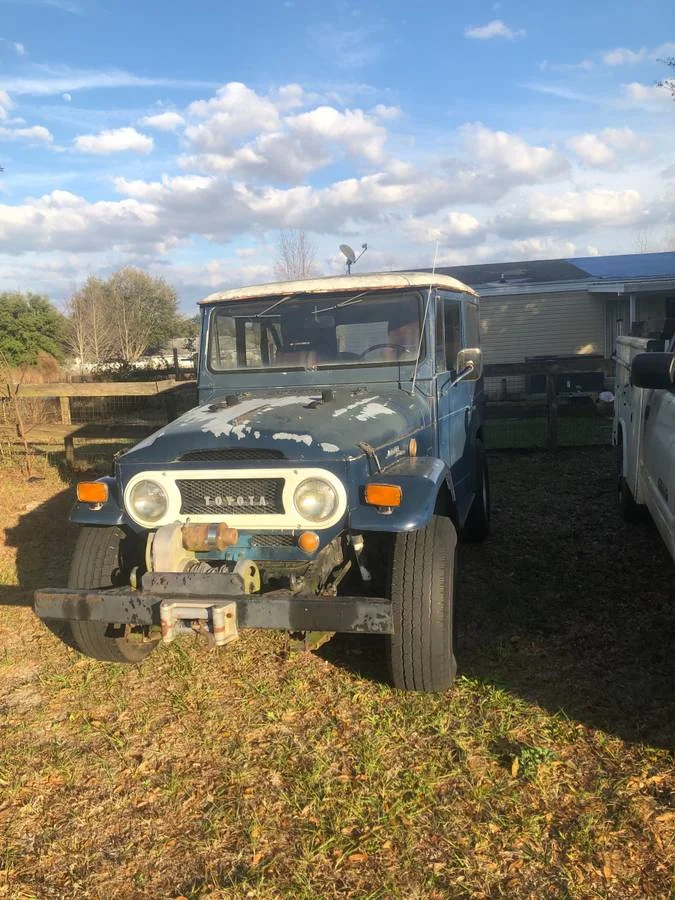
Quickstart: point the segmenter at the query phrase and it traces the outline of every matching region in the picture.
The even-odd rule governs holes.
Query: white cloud
[[[604,54],[602,60],[606,65],[613,66],[628,64],[633,64],[643,61],[647,55],[647,51],[644,47],[637,51],[634,51],[628,48],[619,47]]]
[[[495,217],[494,227],[497,232],[504,235],[525,235],[548,230],[578,230],[585,227],[635,225],[645,217],[641,195],[635,189],[613,190],[596,188],[588,191],[572,191],[556,194],[531,193],[523,201]]]
[[[517,178],[520,182],[534,182],[566,175],[570,167],[567,158],[555,149],[531,145],[518,136],[501,131],[493,131],[481,123],[468,123],[460,127],[459,131],[464,148],[473,160],[490,165]]]
[[[526,30],[519,28],[513,29],[508,26],[500,19],[495,19],[483,26],[467,26],[464,31],[464,36],[468,38],[484,40],[495,38],[504,38],[510,40],[526,37]]]
[[[320,106],[312,110],[286,119],[285,124],[292,133],[309,139],[316,138],[324,141],[337,143],[345,147],[348,153],[356,157],[360,156],[372,162],[379,162],[383,156],[383,149],[387,134],[384,128],[358,109],[341,112],[330,106]]]
[[[0,122],[1,122],[7,119],[9,110],[13,108],[14,104],[9,95],[5,90],[0,90]]]
[[[580,158],[583,162],[592,167],[599,168],[615,168],[618,161],[617,153],[630,154],[645,154],[649,149],[649,142],[639,136],[630,128],[626,126],[618,128],[608,127],[597,134],[587,133],[573,136],[568,139],[566,143]]]
[[[176,112],[167,111],[167,112],[157,114],[144,117],[140,122],[149,127],[164,131],[174,131],[185,123],[183,116]]]
[[[150,207],[132,199],[91,203],[69,192],[58,190],[37,199],[30,199],[19,205],[0,205],[0,252],[19,253],[38,249],[92,252],[109,249],[113,246],[129,245],[144,239],[151,241],[157,239],[159,224],[156,219],[156,212]]]
[[[104,155],[121,152],[134,152],[146,154],[152,151],[154,145],[152,138],[142,134],[132,127],[124,127],[117,129],[104,130],[96,134],[81,135],[76,137],[73,142],[74,149],[79,152],[100,155]]]
[[[371,110],[371,114],[378,119],[389,120],[395,120],[401,117],[402,112],[399,106],[390,106],[383,104],[378,104]]]
[[[438,241],[443,243],[448,242],[453,244],[474,243],[484,236],[485,230],[480,221],[474,216],[464,212],[452,211],[432,217],[418,218],[411,217],[403,223],[403,231],[412,242],[429,244]]]
[[[17,128],[8,128],[4,126],[0,128],[0,138],[12,140],[25,140],[32,143],[45,144],[51,144],[53,141],[53,136],[48,129],[42,126],[33,126]]]
[[[229,153],[235,140],[257,132],[268,132],[277,130],[280,123],[279,114],[274,103],[270,98],[261,96],[240,82],[231,82],[218,89],[216,96],[208,100],[194,101],[188,108],[189,115],[205,120],[201,123],[188,126],[185,133],[187,139],[195,149],[207,152],[222,152]]]
[[[334,65],[344,69],[357,69],[372,64],[378,60],[384,49],[383,43],[377,39],[376,35],[381,29],[377,27],[340,28],[334,24],[328,24],[308,28],[308,44],[318,56],[325,60],[327,59]]]
[[[667,88],[656,85],[649,85],[636,82],[621,85],[625,102],[629,105],[634,106],[640,106],[646,108],[661,108],[667,103],[672,103],[672,98],[670,92]]]
[[[503,259],[516,260],[567,258],[594,256],[599,255],[599,249],[593,245],[579,245],[572,241],[562,241],[549,237],[535,237],[510,242],[501,249]]]
[[[585,163],[593,167],[604,168],[614,164],[616,160],[615,152],[608,146],[609,145],[595,134],[590,133],[586,133],[571,137],[567,140],[567,144],[577,155]]]
[[[210,82],[165,78],[142,77],[120,70],[108,70],[104,71],[72,69],[68,67],[57,67],[41,66],[42,74],[38,76],[27,77],[23,76],[3,76],[3,88],[11,94],[39,96],[55,95],[82,90],[104,88],[137,87],[209,88],[214,86]]]
[[[642,47],[637,50],[623,47],[619,47],[607,52],[603,55],[602,60],[608,66],[630,65],[639,63],[648,60],[654,61],[671,56],[675,53],[675,42],[666,42],[652,49]]]
[[[72,96],[70,93],[66,92],[62,94],[62,99],[67,102],[71,102],[72,100]]]
[[[307,102],[307,96],[301,85],[293,83],[280,86],[277,90],[272,92],[271,96],[276,107],[281,111],[287,111],[301,107]]]
[[[394,118],[398,108],[381,106],[376,109],[379,115],[369,115],[358,109],[339,110],[332,106],[322,105],[298,114],[282,116],[281,110],[305,104],[309,99],[298,85],[286,85],[266,96],[259,95],[242,84],[230,83],[219,90],[214,98],[191,104],[188,115],[203,118],[202,122],[190,124],[185,131],[185,143],[192,152],[182,156],[179,161],[182,168],[208,172],[218,172],[276,182],[295,183],[303,181],[308,174],[345,155],[374,164],[383,163],[387,132],[379,120]],[[237,147],[238,140],[256,132],[256,137]]]

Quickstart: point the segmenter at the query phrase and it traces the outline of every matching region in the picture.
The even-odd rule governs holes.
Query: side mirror
[[[480,348],[469,348],[460,350],[457,357],[456,370],[458,374],[470,369],[464,376],[463,380],[476,381],[482,377],[483,369],[482,352]]]
[[[675,383],[675,354],[663,352],[644,352],[636,355],[632,360],[630,380],[631,385],[642,388],[655,389],[671,389]]]

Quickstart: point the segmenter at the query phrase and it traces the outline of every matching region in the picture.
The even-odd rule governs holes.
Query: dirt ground
[[[0,878],[0,896],[15,898],[238,897],[500,898],[669,898],[675,894],[675,654],[675,569],[652,525],[623,525],[615,508],[612,455],[606,447],[543,453],[491,453],[494,533],[483,546],[461,546],[458,657],[460,676],[453,690],[437,696],[395,694],[386,683],[381,642],[374,638],[336,637],[316,653],[284,658],[280,634],[247,632],[236,644],[215,653],[192,637],[158,649],[140,668],[109,665],[86,659],[61,643],[25,606],[35,586],[64,585],[75,531],[66,521],[73,489],[48,468],[41,480],[28,482],[10,467],[0,471]]]

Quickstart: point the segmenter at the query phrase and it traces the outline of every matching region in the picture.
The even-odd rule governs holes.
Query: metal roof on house
[[[345,276],[333,276],[246,286],[214,293],[199,302],[203,304],[210,304],[222,301],[248,299],[299,294],[318,294],[348,291],[356,293],[363,291],[404,289],[410,287],[428,288],[437,287],[466,293],[476,296],[475,290],[455,278],[438,271],[434,274],[419,271],[411,272],[364,274]]]
[[[675,252],[654,253],[508,262],[446,267],[440,267],[437,271],[460,279],[474,288],[483,296],[508,294],[557,292],[584,289],[592,292],[615,293],[626,293],[630,291],[667,290],[675,289]]]

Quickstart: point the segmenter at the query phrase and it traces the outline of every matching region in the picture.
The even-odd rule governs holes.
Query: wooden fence
[[[187,393],[195,391],[196,381],[186,381],[164,380],[147,382],[97,382],[5,385],[1,398],[17,411],[22,400],[49,400],[54,399],[59,400],[60,422],[45,424],[25,423],[20,413],[14,416],[14,424],[0,426],[0,436],[10,440],[18,438],[24,442],[35,444],[64,442],[67,463],[72,466],[75,457],[74,438],[86,439],[109,438],[140,439],[157,428],[156,424],[105,423],[93,422],[84,424],[72,422],[71,399],[79,397],[163,397],[167,422],[177,417],[179,399]]]
[[[60,422],[48,424],[18,424],[0,426],[0,437],[11,439],[19,436],[34,444],[64,442],[67,461],[72,464],[74,457],[74,438],[90,439],[118,437],[132,439],[139,439],[157,428],[157,423],[139,424],[122,423],[106,424],[94,422],[73,425],[71,411],[71,398],[150,397],[162,396],[167,422],[176,418],[180,401],[185,401],[189,392],[196,398],[196,381],[163,380],[143,382],[97,382],[5,385],[0,396],[4,401],[41,400],[59,400]],[[519,363],[489,364],[484,367],[484,376],[489,379],[504,379],[504,385],[510,376],[545,376],[545,400],[535,401],[538,410],[544,409],[545,421],[544,447],[554,449],[558,446],[559,416],[559,396],[557,390],[557,380],[561,372],[571,376],[598,372],[609,376],[614,364],[609,360],[581,356],[554,362],[544,360]],[[500,403],[490,404],[499,408]]]

